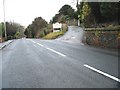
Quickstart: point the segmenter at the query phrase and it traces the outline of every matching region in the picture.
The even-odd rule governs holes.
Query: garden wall
[[[111,27],[113,28],[85,28],[84,31],[83,39],[83,43],[90,45],[97,46],[97,47],[112,48],[119,48],[120,50],[120,27],[113,27],[115,28]]]

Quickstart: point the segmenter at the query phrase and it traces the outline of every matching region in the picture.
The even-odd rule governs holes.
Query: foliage
[[[106,28],[100,29],[102,28],[98,28],[98,30],[94,30],[93,28],[93,31],[91,27],[90,29],[92,30],[87,30],[84,35],[85,35],[84,38],[85,36],[85,40],[83,42],[89,45],[98,46],[98,47],[111,48],[120,48],[120,43],[117,41],[120,40],[119,37],[118,29],[117,28],[113,28],[114,30],[115,31],[111,30],[110,31],[111,27],[110,29]]]
[[[20,38],[20,32],[16,32],[15,36],[13,36],[17,39]]]
[[[81,20],[82,18],[82,20],[90,14],[90,7],[89,7],[87,2],[86,1],[83,5],[82,12]]]
[[[69,5],[65,5],[59,10],[59,14],[62,15],[67,15],[71,18],[72,18],[74,13],[74,9]]]
[[[67,5],[62,6],[59,11],[59,13],[54,16],[52,20],[52,23],[60,22],[61,23],[66,23],[66,21],[68,21],[72,19],[78,19],[77,13],[71,6],[66,4]]]
[[[101,15],[107,19],[107,21],[113,21],[118,20],[118,12],[120,8],[119,6],[118,8],[118,2],[101,2],[100,5],[100,9]]]
[[[25,30],[25,32],[24,32],[27,37],[30,37],[35,38],[36,36],[36,38],[40,36],[40,38],[42,34],[40,33],[43,33],[44,30],[42,29],[45,28],[49,25],[48,24],[42,17],[38,17],[36,18],[35,18],[33,22],[32,21],[32,25],[31,23]]]
[[[2,29],[3,27],[2,23],[0,23],[0,37],[2,37]]]
[[[78,20],[82,20],[82,23],[84,23],[85,28],[86,27],[97,27],[95,26],[99,27],[99,25],[101,26],[100,24],[104,23],[108,23],[110,22],[118,24],[119,21],[120,23],[118,12],[120,9],[119,5],[118,7],[119,3],[117,2],[82,2],[82,4],[78,5],[79,9],[78,7],[79,11],[78,9],[78,15],[80,15],[80,19]]]
[[[64,35],[66,32],[68,30],[64,28],[63,30],[56,32],[52,32],[43,37],[43,39],[55,39],[59,37],[60,36]]]
[[[54,32],[50,33],[44,37],[42,38],[47,39],[55,39],[60,36],[64,34],[64,32],[62,31],[58,32]]]
[[[60,14],[57,14],[53,17],[52,22],[53,23],[59,22],[58,21],[58,20],[60,16]]]
[[[15,35],[18,31],[20,33],[19,38],[23,37],[24,35],[23,31],[24,33],[24,27],[21,25],[17,23],[13,22],[6,22],[6,30],[7,36],[7,40],[16,38]],[[0,23],[0,33],[3,38],[5,37],[4,23],[2,23],[4,22]]]

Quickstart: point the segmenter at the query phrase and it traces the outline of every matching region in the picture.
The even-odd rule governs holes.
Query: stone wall
[[[97,46],[97,47],[112,48],[120,48],[120,27],[116,27],[118,28],[85,28],[84,31],[83,39],[83,43],[90,45]]]

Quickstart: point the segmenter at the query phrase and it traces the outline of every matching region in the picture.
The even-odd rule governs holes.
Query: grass
[[[43,37],[43,39],[55,39],[59,37],[60,36],[65,35],[63,34],[67,31],[65,30],[61,30],[63,31],[55,32],[50,33]]]

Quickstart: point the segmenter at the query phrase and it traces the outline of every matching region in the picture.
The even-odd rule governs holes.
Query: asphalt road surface
[[[77,26],[69,26],[68,29],[69,30],[65,33],[66,34],[61,37],[56,39],[57,40],[58,40],[71,43],[78,43],[82,44],[82,42],[81,42],[83,38],[83,32],[84,32],[82,28]]]
[[[113,51],[110,51],[96,48],[87,46],[82,44],[74,44],[70,43],[62,42],[58,40],[50,40],[30,39],[24,39],[26,38],[22,39],[15,40],[9,45],[2,50],[1,49],[0,53],[2,53],[2,88],[114,88],[118,87],[119,82],[118,75],[118,60],[117,53]]]

